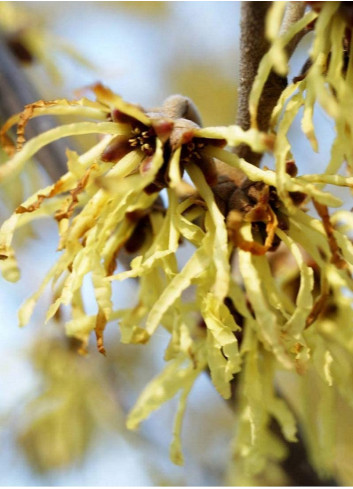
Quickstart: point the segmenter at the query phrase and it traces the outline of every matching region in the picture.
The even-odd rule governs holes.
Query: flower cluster
[[[99,351],[105,353],[103,334],[108,322],[118,321],[123,343],[146,343],[160,326],[171,335],[165,355],[166,367],[145,389],[128,418],[128,427],[134,428],[165,401],[180,393],[180,402],[175,422],[171,456],[176,463],[183,463],[179,435],[187,397],[198,375],[207,368],[217,391],[225,398],[230,398],[234,376],[238,384],[239,418],[235,457],[244,461],[244,473],[263,471],[268,459],[283,459],[283,447],[270,436],[270,419],[276,418],[287,441],[296,441],[295,419],[287,404],[277,395],[273,381],[277,371],[290,372],[307,382],[312,369],[322,382],[323,399],[328,386],[336,385],[338,391],[352,402],[352,392],[343,387],[352,381],[352,308],[348,291],[352,291],[353,247],[348,234],[353,230],[352,214],[342,209],[332,212],[330,208],[342,207],[342,200],[322,188],[327,184],[339,187],[353,187],[353,177],[337,174],[344,161],[352,167],[352,152],[348,136],[353,128],[347,96],[351,98],[352,61],[343,69],[342,40],[345,36],[345,24],[332,2],[327,2],[319,16],[311,11],[283,36],[273,36],[272,48],[262,62],[250,100],[254,122],[261,90],[272,68],[281,72],[287,68],[285,47],[294,35],[316,19],[311,66],[304,78],[287,86],[273,113],[271,133],[260,133],[255,125],[246,132],[236,126],[201,128],[196,110],[188,99],[176,95],[166,100],[162,107],[148,111],[128,103],[100,84],[93,87],[96,100],[38,102],[26,107],[23,113],[12,118],[1,130],[5,148],[12,156],[0,169],[0,183],[5,183],[18,176],[28,160],[43,146],[58,138],[83,134],[101,134],[95,146],[81,155],[68,150],[68,170],[57,182],[37,192],[22,203],[0,229],[1,267],[4,277],[12,281],[20,276],[11,242],[16,229],[42,216],[53,216],[59,228],[58,259],[44,279],[40,288],[26,301],[19,312],[20,325],[28,323],[37,300],[50,282],[55,288],[55,299],[48,310],[47,321],[64,305],[71,307],[71,318],[65,323],[66,333],[81,340],[83,352],[94,330]],[[303,130],[315,149],[316,141],[311,117],[315,102],[321,103],[336,123],[337,135],[328,167],[323,171],[298,176],[287,134],[300,108],[304,105]],[[78,116],[85,119],[54,128],[26,142],[24,131],[29,119],[46,114]],[[115,308],[112,298],[112,282],[139,278],[139,297],[133,309]],[[273,154],[276,170],[257,168],[239,157],[231,150],[243,142],[255,151]],[[86,275],[91,277],[98,311],[93,315],[86,314],[82,288]],[[192,243],[195,252],[180,270],[176,255],[182,242]],[[14,123],[18,124],[17,152],[5,134]],[[119,259],[127,253],[134,254],[126,270],[116,272]],[[312,434],[316,427],[310,426],[314,457],[320,458],[320,445]],[[309,212],[312,202],[317,213]]]

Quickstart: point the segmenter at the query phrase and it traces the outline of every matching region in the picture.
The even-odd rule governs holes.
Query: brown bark
[[[265,38],[265,17],[272,2],[242,2],[241,13],[241,28],[238,100],[237,125],[246,130],[250,128],[250,116],[248,106],[250,92],[261,60],[269,48],[269,43]],[[294,486],[337,486],[335,479],[322,479],[316,472],[310,463],[304,439],[299,428],[298,443],[289,443],[285,440],[277,423],[272,419],[271,430],[287,445],[288,457],[280,464],[288,478],[288,484]],[[257,122],[259,129],[264,132],[268,130],[271,113],[287,83],[286,78],[280,76],[272,71],[265,85],[259,102]],[[281,33],[285,32],[291,25],[303,16],[305,8],[305,2],[289,2],[287,6],[281,28]],[[234,149],[236,154],[257,167],[260,163],[262,154],[253,152],[248,145],[243,144]],[[232,395],[229,405],[233,410],[237,404],[237,390],[238,382],[234,379],[232,385]],[[290,57],[304,33],[299,33],[290,43],[287,47],[287,53]]]
[[[241,29],[239,75],[237,123],[242,129],[246,130],[250,128],[250,117],[248,105],[251,88],[259,67],[260,61],[269,49],[269,43],[265,38],[265,19],[272,2],[242,2],[241,13]],[[257,120],[258,128],[265,133],[268,129],[271,114],[282,92],[287,84],[287,79],[271,71],[263,90],[259,103]],[[303,15],[305,8],[305,2],[290,2],[287,6],[282,25],[282,33]],[[243,144],[237,147],[235,151],[238,155],[254,165],[259,166],[262,154],[253,152],[247,145]],[[291,56],[302,35],[297,35],[287,47],[287,54]]]

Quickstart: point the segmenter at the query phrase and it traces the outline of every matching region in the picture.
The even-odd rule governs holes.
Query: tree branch
[[[241,13],[241,29],[239,75],[237,125],[246,130],[250,128],[249,97],[254,80],[261,60],[270,47],[269,41],[265,38],[265,19],[272,2],[247,2],[242,2]],[[282,92],[286,87],[288,80],[272,71],[264,87],[259,103],[257,121],[259,129],[264,132],[268,130],[271,114]],[[305,9],[305,2],[289,2],[286,9],[280,33],[286,32],[290,26],[302,17]],[[255,165],[259,165],[262,155],[254,152],[247,145],[243,144],[234,149],[238,156]],[[299,33],[286,48],[289,58],[304,33]]]
[[[265,37],[265,19],[272,2],[248,2],[242,2],[241,13],[241,28],[238,100],[237,124],[244,130],[250,129],[249,98],[252,86],[261,60],[271,46]],[[285,443],[288,451],[288,456],[281,464],[282,468],[287,476],[289,484],[293,486],[335,486],[338,484],[332,479],[321,479],[309,462],[306,446],[299,428],[298,443],[288,443],[284,438],[277,421],[271,420],[271,431]],[[287,84],[287,79],[278,75],[272,71],[264,87],[258,108],[257,121],[259,130],[266,132],[269,127],[269,123],[272,112],[282,92]],[[287,31],[289,27],[303,16],[305,9],[305,2],[288,2],[281,26],[281,34]],[[235,148],[236,154],[254,165],[259,166],[262,155],[251,150],[249,146],[242,144]],[[298,43],[306,32],[302,31],[286,46],[288,58],[292,55]],[[234,411],[237,404],[237,378],[232,381],[232,395],[229,404]]]
[[[290,27],[296,22],[302,18],[305,12],[306,6],[306,2],[300,1],[292,1],[287,3],[286,9],[284,15],[281,27],[280,34],[287,32]],[[289,43],[286,47],[288,58],[290,58],[298,44],[307,31],[303,30],[296,35]]]

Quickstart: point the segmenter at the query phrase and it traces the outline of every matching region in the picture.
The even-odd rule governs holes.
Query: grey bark
[[[239,75],[237,123],[242,129],[246,130],[250,128],[250,117],[248,105],[252,85],[258,70],[261,59],[269,49],[269,43],[265,38],[265,19],[272,2],[242,2],[241,11],[241,29]],[[271,114],[282,92],[287,84],[287,79],[272,71],[265,85],[259,102],[257,122],[259,129],[264,132],[268,130]],[[301,18],[305,10],[305,2],[288,2],[280,32],[285,32],[292,24]],[[237,147],[235,151],[238,155],[254,165],[259,166],[262,154],[253,152],[247,145],[243,144]],[[303,34],[299,33],[287,47],[288,57],[292,54]]]

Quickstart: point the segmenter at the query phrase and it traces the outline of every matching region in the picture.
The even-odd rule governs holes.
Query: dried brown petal
[[[244,251],[248,251],[255,255],[263,255],[269,250],[263,245],[254,241],[251,242],[244,239],[241,234],[240,230],[243,222],[242,216],[240,212],[233,210],[227,216],[226,222],[228,233],[229,238],[235,247],[242,249]]]
[[[96,336],[97,348],[98,350],[101,354],[106,355],[106,351],[104,345],[103,333],[107,323],[107,320],[103,311],[99,310],[97,316],[95,330]]]
[[[341,255],[341,250],[334,236],[334,229],[332,224],[330,218],[327,206],[318,202],[314,198],[313,200],[314,205],[318,213],[322,220],[323,225],[328,239],[328,243],[332,254],[331,261],[337,268],[342,269],[347,269],[348,265]]]
[[[329,298],[329,292],[328,283],[326,279],[324,279],[323,283],[322,283],[320,295],[317,297],[315,301],[312,309],[306,320],[306,327],[308,327],[316,321],[319,317],[325,310],[325,307]]]
[[[15,213],[20,214],[26,213],[29,212],[33,212],[38,209],[44,200],[47,199],[51,198],[61,192],[63,184],[62,180],[58,180],[50,192],[46,195],[42,194],[38,194],[37,197],[37,201],[27,207],[20,205],[15,211]]]
[[[275,232],[278,226],[277,216],[269,205],[265,206],[261,201],[254,207],[253,207],[247,212],[245,214],[238,210],[231,210],[228,215],[226,221],[229,238],[234,245],[245,251],[248,251],[255,255],[263,255],[268,251],[274,251],[278,246]],[[266,223],[266,233],[265,242],[263,245],[255,241],[248,241],[243,238],[240,231],[242,224],[249,221],[252,222],[257,222],[262,221]]]
[[[29,121],[32,117],[33,113],[35,109],[40,108],[55,106],[57,103],[57,101],[49,101],[39,100],[35,102],[27,105],[26,105],[24,109],[20,115],[17,128],[17,141],[16,148],[18,152],[21,149],[26,140],[24,135],[26,126]]]
[[[79,201],[78,199],[78,195],[83,192],[88,182],[89,178],[94,171],[99,170],[99,166],[97,164],[93,164],[88,168],[78,182],[76,187],[70,191],[71,197],[71,201],[68,207],[64,210],[57,211],[55,214],[55,218],[58,222],[65,218],[68,219],[70,218]]]

